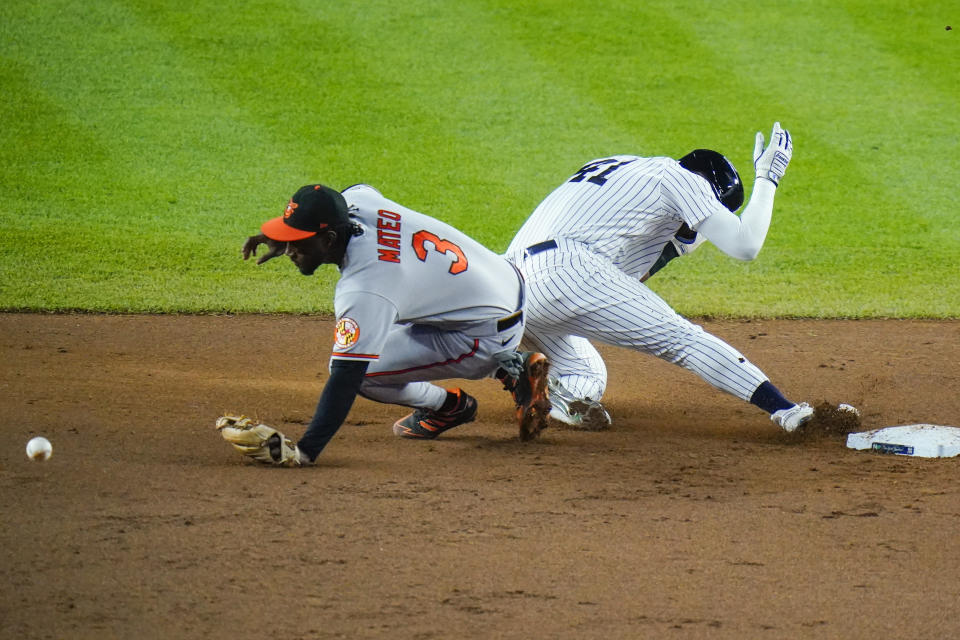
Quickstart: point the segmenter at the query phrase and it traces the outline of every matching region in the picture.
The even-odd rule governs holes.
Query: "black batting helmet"
[[[680,158],[679,162],[682,167],[705,178],[711,185],[719,201],[733,213],[743,204],[744,192],[738,172],[730,161],[718,152],[706,149],[697,149]]]

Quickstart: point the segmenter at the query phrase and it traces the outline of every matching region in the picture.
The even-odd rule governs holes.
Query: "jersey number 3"
[[[428,254],[426,243],[428,242],[433,245],[434,250],[443,254],[452,254],[454,259],[449,268],[449,273],[455,275],[466,271],[468,267],[468,261],[461,248],[456,244],[444,239],[440,239],[434,234],[424,230],[420,230],[412,235],[412,244],[415,252],[418,259],[425,262]]]

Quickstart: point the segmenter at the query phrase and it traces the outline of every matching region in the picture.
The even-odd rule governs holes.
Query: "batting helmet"
[[[730,161],[718,152],[706,149],[697,149],[680,158],[679,162],[682,167],[705,178],[711,185],[719,201],[733,213],[743,204],[744,192],[738,172]]]

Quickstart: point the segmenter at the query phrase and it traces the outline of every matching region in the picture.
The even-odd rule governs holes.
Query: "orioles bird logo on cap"
[[[299,205],[291,199],[288,203],[285,209],[283,216],[284,220],[288,218],[293,214],[295,210]]]

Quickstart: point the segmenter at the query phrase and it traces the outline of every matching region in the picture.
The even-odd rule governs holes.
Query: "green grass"
[[[0,309],[179,312],[330,311],[336,271],[328,267],[314,279],[301,278],[286,260],[257,267],[239,260],[239,246],[303,184],[319,180],[338,188],[367,181],[397,201],[455,224],[499,252],[540,199],[588,159],[614,153],[679,156],[695,147],[712,147],[730,156],[751,185],[752,134],[779,119],[795,138],[795,156],[778,194],[771,231],[758,260],[744,265],[707,247],[658,274],[650,284],[683,314],[737,316],[960,317],[960,234],[956,204],[960,127],[960,23],[960,13],[947,1],[927,2],[921,10],[896,1],[792,1],[764,5],[730,2],[522,2],[505,0],[317,2],[112,1],[96,2],[6,0],[0,8]]]

